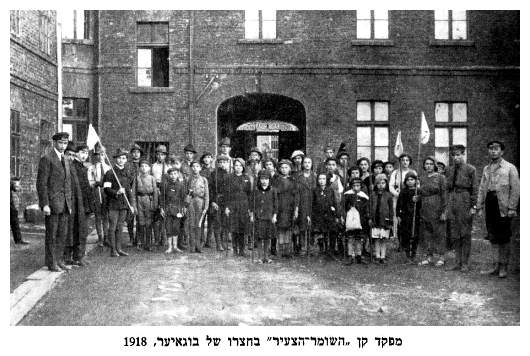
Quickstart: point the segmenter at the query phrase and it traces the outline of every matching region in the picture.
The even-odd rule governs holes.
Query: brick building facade
[[[48,148],[51,142],[50,138],[57,128],[58,86],[56,15],[54,11],[45,11],[30,10],[26,11],[10,11],[10,125],[11,131],[10,142],[10,175],[21,177],[22,194],[21,198],[24,204],[37,203],[37,196],[35,187],[39,158]]]
[[[353,157],[392,158],[397,131],[401,130],[405,150],[416,157],[421,111],[425,114],[433,135],[421,152],[447,160],[447,147],[453,143],[464,143],[469,147],[468,160],[480,167],[486,162],[485,142],[493,137],[509,143],[504,156],[509,160],[519,163],[519,11],[392,11],[363,13],[354,11],[255,11],[92,11],[94,31],[92,45],[91,78],[95,78],[91,121],[98,127],[104,142],[111,149],[121,146],[129,147],[134,140],[150,149],[159,142],[167,142],[172,152],[181,153],[184,146],[190,141],[200,150],[216,151],[216,144],[220,137],[227,135],[234,141],[234,154],[246,156],[251,145],[272,144],[280,157],[289,155],[292,150],[302,148],[314,157],[321,157],[323,148],[328,142],[337,148],[344,139]],[[260,128],[256,131],[240,131],[241,125],[251,123]],[[278,130],[288,124],[295,127],[295,132]]]

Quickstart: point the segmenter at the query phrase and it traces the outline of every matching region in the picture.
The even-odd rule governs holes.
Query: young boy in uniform
[[[148,161],[142,158],[139,163],[139,172],[135,180],[136,205],[138,210],[137,220],[138,224],[137,234],[138,242],[137,247],[140,249],[142,245],[145,250],[151,251],[152,228],[153,218],[158,206],[158,191],[155,177],[150,174],[150,166]]]
[[[257,261],[260,263],[272,263],[271,259],[266,256],[269,249],[269,244],[274,232],[274,224],[276,224],[278,209],[278,201],[276,189],[271,187],[270,180],[270,173],[266,170],[261,170],[258,174],[258,184],[252,193],[249,208],[250,221],[254,224],[253,228],[258,241],[262,249],[262,254],[258,258],[262,257],[262,259]]]
[[[178,237],[183,236],[182,221],[187,212],[186,201],[186,185],[184,181],[179,179],[180,172],[177,168],[173,167],[168,170],[168,178],[164,185],[161,187],[160,204],[160,211],[165,220],[167,234],[168,236],[168,248],[164,253],[178,252],[182,252],[178,247]]]
[[[191,175],[188,180],[188,195],[187,199],[188,207],[188,216],[187,221],[190,241],[189,250],[191,252],[201,253],[202,252],[200,244],[200,232],[201,226],[207,212],[209,204],[209,193],[208,182],[206,178],[200,175],[201,165],[198,161],[193,161],[191,164]]]

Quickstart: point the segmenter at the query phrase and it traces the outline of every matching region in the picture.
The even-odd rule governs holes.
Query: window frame
[[[358,15],[359,11],[357,9],[356,14],[356,30],[355,34],[356,36],[356,40],[361,41],[385,41],[390,39],[390,10],[386,10],[387,14],[386,22],[387,24],[387,36],[384,38],[375,38],[375,27],[376,21],[384,21],[381,19],[375,19],[375,10],[370,10],[370,38],[359,38],[358,32],[358,23],[359,19]],[[360,19],[363,20],[368,20],[366,19]]]
[[[461,20],[453,20],[453,10],[443,10],[448,12],[448,16],[447,20],[436,20],[436,11],[433,11],[433,25],[434,23],[433,32],[433,37],[435,41],[453,41],[458,42],[460,41],[465,42],[470,41],[469,36],[469,10],[465,10],[465,21],[466,25],[465,38],[455,39],[453,32],[453,21],[463,21]],[[448,28],[448,38],[436,38],[436,21],[446,21]]]
[[[53,24],[51,20],[51,16],[48,11],[41,10],[39,13],[39,50],[47,55],[51,55],[52,51],[52,46],[53,40],[52,42],[53,32]]]
[[[10,33],[18,36],[20,33],[20,10],[11,10],[10,13]],[[14,27],[13,29],[13,25],[14,23]]]
[[[170,75],[171,71],[170,70],[169,62],[170,52],[170,42],[169,37],[170,33],[169,28],[169,21],[138,21],[136,24],[136,68],[135,72],[136,80],[136,88],[169,88],[171,80]],[[153,83],[154,74],[153,67],[153,50],[158,48],[167,48],[168,55],[167,78],[167,86],[154,86]],[[154,30],[157,23],[158,25],[162,24],[167,25],[167,42],[155,42],[154,37]],[[138,53],[140,49],[146,49],[150,50],[151,54],[151,60],[150,67],[140,67],[139,64],[139,57]],[[138,31],[139,25],[146,25],[147,23],[151,28],[150,32],[151,36],[151,42],[138,41],[139,29]],[[143,85],[139,85],[139,68],[147,69],[145,68],[150,68],[151,72],[151,84],[148,86]]]
[[[263,33],[264,21],[273,21],[269,20],[264,20],[263,14],[263,10],[244,10],[243,20],[245,33],[244,39],[248,41],[269,41],[278,39],[278,10],[272,10],[275,11],[275,17],[274,22],[275,24],[274,37],[263,37]],[[258,26],[258,38],[252,37],[247,37],[246,32],[247,21],[246,17],[247,11],[258,11],[258,20],[253,22],[257,22]]]
[[[387,154],[386,161],[390,155],[390,101],[386,100],[359,100],[356,102],[355,119],[355,131],[356,139],[355,143],[356,157],[358,156],[358,147],[369,147],[367,146],[359,146],[358,142],[358,138],[357,131],[359,127],[366,127],[370,128],[370,157],[366,157],[372,162],[375,158],[376,148],[387,148]],[[375,146],[375,134],[376,128],[387,128],[387,146]],[[370,120],[359,120],[358,115],[358,107],[359,103],[370,103]],[[377,103],[385,103],[387,108],[387,120],[375,120],[375,107]]]
[[[448,150],[447,157],[447,162],[442,162],[445,164],[449,164],[450,158],[450,147],[455,144],[454,139],[454,129],[466,129],[466,136],[465,134],[466,141],[466,146],[467,146],[469,135],[469,103],[466,101],[435,101],[434,104],[434,115],[435,119],[434,130],[434,139],[433,143],[434,147],[434,154],[436,157],[436,150],[439,148],[445,148]],[[436,146],[436,129],[447,129],[448,133],[448,146]],[[454,121],[454,113],[453,106],[456,104],[465,104],[466,114],[466,121]],[[436,106],[439,104],[448,104],[448,121],[436,121]]]
[[[20,111],[14,109],[10,109],[10,172],[12,176],[20,176],[20,171],[21,151],[20,146],[21,136],[21,132]],[[15,118],[14,131],[13,128],[13,121]],[[15,142],[15,150],[13,150],[13,145]]]
[[[90,122],[90,98],[68,97],[64,97],[62,107],[62,120],[63,124],[72,125],[72,141],[77,144],[80,144],[86,141],[86,135],[88,132],[88,126]],[[73,108],[72,106],[73,115],[69,116],[64,115],[64,100],[73,100]],[[76,105],[79,101],[83,101],[85,108],[86,116],[81,116],[77,115],[78,110]],[[79,138],[80,130],[83,126],[84,137]]]

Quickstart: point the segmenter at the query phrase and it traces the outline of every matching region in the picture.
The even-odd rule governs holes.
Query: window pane
[[[448,21],[435,21],[435,39],[449,39]]]
[[[357,120],[360,121],[370,121],[371,119],[371,109],[370,102],[357,102]]]
[[[263,21],[262,30],[262,38],[268,39],[272,39],[276,38],[276,21],[271,21],[267,20],[269,21]]]
[[[63,127],[62,131],[68,133],[70,138],[74,137],[73,136],[73,124],[63,123]]]
[[[357,159],[364,157],[371,159],[371,147],[362,146],[358,146],[357,149]]]
[[[371,10],[356,10],[357,21],[358,20],[370,20],[371,18]]]
[[[141,68],[150,68],[152,64],[151,59],[151,49],[138,49],[138,67]]]
[[[85,142],[87,137],[87,133],[88,129],[87,124],[83,123],[77,123],[76,126],[76,141],[79,142]]]
[[[370,39],[371,37],[371,27],[370,25],[371,21],[369,20],[357,20],[357,38],[360,39]]]
[[[76,28],[76,38],[79,39],[83,39],[84,37],[84,21],[85,19],[84,14],[84,10],[75,10],[75,14],[76,22],[75,26]]]
[[[375,147],[374,152],[374,160],[381,160],[385,163],[388,159],[388,154],[389,150],[388,147]]]
[[[465,21],[466,19],[466,10],[456,11],[458,10],[452,10],[452,17],[453,21],[459,21],[457,20]]]
[[[448,108],[448,104],[446,103],[436,103],[435,110],[435,121],[438,122],[448,122],[449,120]]]
[[[467,129],[465,128],[454,128],[453,131],[453,144],[461,144],[465,146],[467,146]]]
[[[73,112],[74,107],[73,103],[73,99],[63,99],[63,117],[69,117],[73,116],[74,110]]]
[[[435,18],[435,20],[448,20],[449,18],[449,10],[435,10],[434,14]]]
[[[262,10],[262,17],[263,21],[276,21],[276,10]]]
[[[58,18],[58,22],[61,24],[62,38],[73,39],[74,37],[74,14],[73,10],[58,10],[57,14]]]
[[[74,105],[75,109],[75,112],[76,116],[81,117],[88,117],[88,100],[86,99],[75,99]]]
[[[388,39],[388,20],[375,20],[374,23],[374,38],[379,39]]]
[[[388,103],[386,102],[376,102],[374,106],[374,109],[375,121],[388,121]]]
[[[449,133],[448,128],[435,128],[435,147],[449,147]]]
[[[137,41],[146,43],[151,42],[151,25],[148,23],[139,23],[137,29]]]
[[[255,39],[259,38],[259,11],[257,10],[246,10],[245,13],[245,38],[248,39]]]
[[[467,120],[467,104],[465,103],[454,103],[453,106],[453,116],[452,118],[454,122],[466,122]]]
[[[374,130],[374,140],[375,146],[383,146],[387,147],[388,145],[388,128],[386,127],[375,127]]]
[[[168,34],[168,23],[156,23],[154,24],[153,25],[153,42],[156,43],[169,43]]]
[[[138,86],[151,86],[151,69],[149,68],[138,68]]]
[[[447,167],[449,163],[449,148],[447,147],[436,147],[435,150],[435,159],[438,161],[444,163]]]
[[[362,127],[357,127],[357,146],[371,146],[371,127],[370,127],[360,126]]]
[[[157,87],[169,87],[169,51],[168,47],[160,47],[152,49],[153,62],[152,71],[152,86]]]
[[[389,11],[387,10],[374,10],[374,19],[377,20],[388,20],[388,15]]]
[[[467,37],[467,26],[466,21],[453,21],[453,39],[460,39],[465,40]]]

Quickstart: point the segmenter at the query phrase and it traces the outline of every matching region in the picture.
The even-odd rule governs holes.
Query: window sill
[[[474,41],[470,40],[447,40],[433,39],[435,40],[430,40],[429,45],[432,46],[454,46],[459,47],[457,46],[465,47],[469,47],[474,46]]]
[[[173,87],[130,87],[129,90],[130,93],[171,93],[175,92],[175,88]]]
[[[89,45],[93,45],[94,43],[95,42],[91,39],[72,39],[64,38],[63,40],[62,38],[62,43],[75,44]]]
[[[281,39],[275,38],[277,39],[239,39],[237,43],[240,44],[282,44],[287,43],[292,41],[285,41]]]
[[[394,41],[389,39],[358,39],[356,40],[352,40],[351,43],[352,46],[394,46]]]

